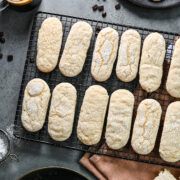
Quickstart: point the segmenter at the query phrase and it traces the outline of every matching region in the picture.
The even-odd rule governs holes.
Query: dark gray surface
[[[7,130],[11,129],[14,120],[19,91],[26,55],[32,17],[36,10],[24,13],[18,12],[11,9],[6,9],[4,12],[0,13],[0,30],[5,32],[6,43],[4,45],[0,44],[0,47],[4,54],[4,58],[0,60],[0,128]],[[94,0],[43,0],[39,10],[45,11],[80,17],[96,19],[101,20],[118,23],[127,24],[172,32],[180,32],[180,7],[166,10],[149,10],[132,5],[124,0],[121,1],[121,10],[115,10],[114,6],[118,1],[106,0],[106,2]],[[14,161],[9,158],[4,163],[0,165],[0,180],[14,180],[28,171],[37,168],[45,166],[61,166],[74,169],[85,175],[91,179],[96,179],[77,162],[82,155],[80,152],[51,146],[43,144],[34,143],[25,141],[21,141],[17,139],[13,139],[14,142],[12,152],[17,154],[19,158],[19,161]],[[107,18],[101,18],[101,13],[92,11],[91,8],[95,3],[104,4],[107,12]],[[13,62],[7,62],[6,57],[9,54],[13,54],[14,58]]]

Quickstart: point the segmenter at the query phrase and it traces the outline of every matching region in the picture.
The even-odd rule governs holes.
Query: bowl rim
[[[10,4],[18,6],[21,6],[26,5],[32,2],[32,0],[23,0],[17,1],[7,0]]]
[[[45,166],[47,167],[43,167],[28,171],[28,172],[18,178],[17,180],[21,180],[26,176],[34,172],[36,172],[40,170],[51,169],[59,169],[69,171],[74,173],[78,175],[79,175],[87,180],[89,180],[87,177],[79,172],[72,169],[67,168],[58,166]]]

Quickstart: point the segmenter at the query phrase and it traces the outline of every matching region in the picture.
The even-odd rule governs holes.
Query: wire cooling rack
[[[163,35],[166,41],[166,55],[164,65],[164,72],[161,87],[156,91],[152,93],[148,93],[142,90],[138,82],[139,78],[138,77],[133,81],[129,83],[125,83],[117,79],[115,71],[116,62],[111,77],[107,81],[99,83],[94,80],[91,75],[90,70],[94,46],[97,34],[97,29],[107,27],[111,27],[118,31],[120,36],[126,30],[132,28],[137,30],[140,34],[142,38],[142,44],[145,37],[150,33],[156,31],[148,29],[130,26],[104,22],[62,15],[40,12],[35,15],[30,38],[28,51],[23,74],[16,114],[14,124],[14,134],[16,137],[28,140],[50,144],[62,147],[65,147],[78,150],[116,157],[125,159],[168,166],[180,168],[180,162],[174,163],[167,163],[161,159],[158,152],[164,117],[168,104],[178,99],[176,99],[169,96],[165,88],[165,84],[174,46],[174,41],[178,38],[179,34],[157,31]],[[125,147],[119,150],[110,150],[105,144],[104,132],[105,128],[103,130],[103,134],[100,142],[97,146],[91,147],[82,144],[78,139],[76,133],[77,123],[80,109],[86,89],[90,86],[95,84],[99,84],[106,88],[109,94],[109,95],[116,90],[122,88],[130,90],[135,95],[135,104],[132,125],[133,125],[138,104],[145,98],[153,98],[159,101],[162,107],[163,112],[159,131],[155,147],[152,153],[145,156],[136,154],[131,147],[130,142],[131,137]],[[50,88],[51,92],[57,84],[64,82],[68,82],[76,86],[78,99],[77,104],[72,135],[69,139],[63,142],[57,142],[51,139],[47,131],[48,118],[48,113],[43,127],[38,133],[32,133],[28,132],[22,127],[21,120],[22,103],[24,94],[24,90],[28,82],[32,79],[37,77],[41,78],[47,82]],[[87,56],[83,70],[77,77],[71,78],[66,77],[61,74],[58,67],[51,73],[43,73],[38,70],[34,61],[36,58],[36,48],[39,29],[43,20],[48,17],[56,17],[60,19],[63,25],[63,35],[62,46],[60,54],[60,58],[64,48],[65,42],[71,27],[75,22],[82,20],[87,22],[93,27],[93,34],[90,47]],[[106,118],[105,123],[104,128],[106,125]],[[131,135],[132,133],[132,127],[131,129]]]

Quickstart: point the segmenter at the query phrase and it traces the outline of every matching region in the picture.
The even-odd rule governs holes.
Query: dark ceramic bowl
[[[36,169],[30,172],[29,172],[18,179],[19,180],[89,180],[86,177],[75,171],[61,167],[45,167],[37,169]]]
[[[150,0],[128,0],[131,2],[139,6],[145,7],[147,8],[160,9],[167,8],[175,6],[180,5],[180,0],[164,0],[160,2],[153,2]]]

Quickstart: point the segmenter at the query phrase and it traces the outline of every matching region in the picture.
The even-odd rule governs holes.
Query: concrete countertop
[[[0,48],[5,56],[0,61],[0,128],[7,130],[11,135],[15,114],[19,91],[25,62],[33,14],[35,14],[37,10],[68,15],[79,17],[89,18],[97,20],[101,20],[109,22],[125,24],[154,29],[172,32],[180,32],[180,7],[163,10],[150,10],[132,5],[125,0],[120,0],[121,6],[121,10],[115,10],[114,6],[119,1],[105,0],[107,1],[87,0],[42,0],[42,4],[38,8],[28,12],[18,12],[10,8],[7,9],[0,13],[0,31],[4,31],[6,40],[6,44],[0,44]],[[17,154],[19,161],[11,160],[9,157],[4,163],[0,165],[0,179],[5,180],[15,180],[28,171],[45,166],[60,166],[70,168],[80,172],[90,179],[95,179],[95,177],[79,164],[78,161],[83,153],[81,152],[52,146],[48,145],[24,141],[17,139],[13,139],[12,153]],[[92,11],[91,7],[96,3],[100,4],[104,4],[107,14],[107,18],[102,18],[101,13]],[[6,58],[7,54],[13,54],[15,59],[11,62],[8,62]]]

